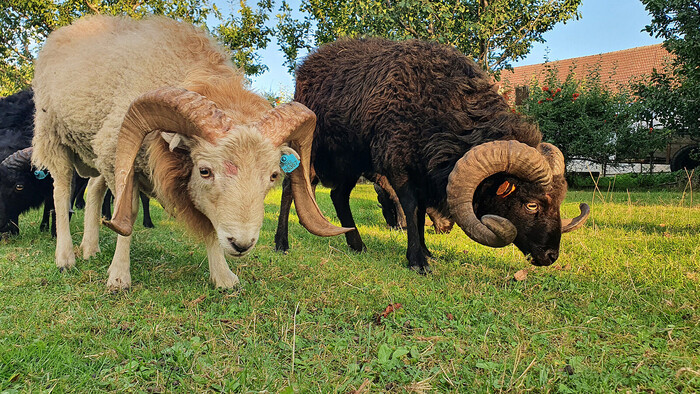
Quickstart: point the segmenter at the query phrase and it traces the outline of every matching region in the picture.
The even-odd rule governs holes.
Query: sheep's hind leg
[[[44,207],[41,224],[40,225],[40,231],[48,231],[50,226],[51,212],[53,210],[53,206],[52,202],[53,200],[53,196],[49,196],[44,201]],[[51,228],[52,232],[52,236],[55,236],[55,225]]]
[[[107,283],[107,288],[112,291],[116,291],[128,289],[131,285],[130,266],[130,246],[133,235],[126,236],[118,235],[116,247],[112,262],[108,270],[109,277]],[[138,189],[134,188],[132,199],[132,218],[131,216],[132,227],[138,213],[139,203],[139,194]]]
[[[214,232],[207,236],[205,240],[210,272],[210,279],[216,288],[232,288],[236,286],[240,283],[239,278],[230,269],[226,261],[224,253],[219,243],[216,233]]]
[[[406,256],[409,263],[409,268],[420,274],[424,275],[432,271],[427,261],[426,252],[423,235],[424,229],[424,221],[425,210],[421,210],[417,200],[409,185],[406,183],[401,187],[395,188],[405,214],[406,215],[408,244]],[[418,215],[422,213],[423,220],[418,220]]]
[[[366,247],[361,238],[354,221],[350,207],[349,200],[351,192],[359,178],[352,179],[347,179],[331,191],[330,195],[338,217],[343,227],[354,227],[355,229],[346,233],[345,234],[347,243],[350,248],[355,251],[360,252],[366,251]]]
[[[88,181],[87,198],[85,204],[84,233],[80,247],[82,250],[84,259],[88,259],[100,252],[99,240],[100,214],[103,198],[107,188],[103,175],[98,177],[92,178]]]
[[[143,193],[140,193],[140,197],[143,210],[143,226],[146,228],[155,228],[151,218],[150,211],[150,198]]]
[[[276,251],[287,252],[289,248],[288,235],[288,221],[293,197],[291,187],[291,177],[285,177],[282,186],[282,193],[280,205],[280,210],[278,218],[278,224],[275,236],[275,247]]]

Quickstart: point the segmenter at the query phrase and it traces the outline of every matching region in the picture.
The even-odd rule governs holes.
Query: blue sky
[[[583,0],[579,10],[582,18],[557,25],[544,35],[545,43],[536,43],[526,58],[512,65],[516,66],[542,63],[547,58],[552,61],[607,52],[660,43],[661,41],[640,30],[651,21],[640,0]],[[293,79],[283,65],[284,58],[274,40],[261,54],[263,61],[270,69],[263,74],[252,78],[253,88],[260,92],[293,92]],[[224,12],[231,8],[220,1],[216,1]],[[296,10],[300,0],[291,0],[291,4]]]

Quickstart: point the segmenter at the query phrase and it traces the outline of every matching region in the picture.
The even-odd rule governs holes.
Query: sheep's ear
[[[293,149],[285,145],[281,147],[280,151],[281,155],[280,162],[280,167],[284,173],[290,173],[298,167],[300,163],[300,157],[298,153]]]
[[[189,151],[191,146],[192,142],[189,137],[187,137],[181,134],[168,132],[161,132],[162,137],[169,145],[169,149],[172,153],[172,151],[177,148]]]

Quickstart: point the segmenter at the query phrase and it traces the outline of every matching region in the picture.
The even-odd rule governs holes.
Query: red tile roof
[[[602,80],[609,88],[616,89],[621,85],[625,85],[632,79],[644,75],[648,75],[655,69],[661,71],[670,60],[672,55],[663,48],[661,44],[639,47],[596,55],[574,58],[527,66],[516,67],[511,70],[502,70],[500,86],[509,91],[518,86],[528,85],[534,78],[541,82],[547,74],[545,66],[557,68],[558,79],[563,82],[571,70],[582,78],[588,75],[588,71],[599,65]]]

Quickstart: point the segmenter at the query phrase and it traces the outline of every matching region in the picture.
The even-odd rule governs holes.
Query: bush
[[[684,190],[688,183],[688,177],[685,171],[678,171],[670,173],[665,173],[641,174],[637,173],[621,174],[613,176],[606,176],[594,179],[590,175],[578,174],[571,174],[567,175],[567,181],[570,189],[591,189],[595,187],[595,182],[598,182],[598,186],[601,191],[612,190],[640,190],[644,191],[651,190],[666,190],[671,189]],[[697,190],[698,184],[698,173],[693,173],[693,188]]]
[[[588,70],[585,75],[578,74],[573,67],[564,81],[559,81],[557,67],[548,67],[543,84],[536,80],[530,85],[530,94],[524,105],[518,107],[519,111],[534,118],[539,125],[545,141],[552,143],[561,149],[566,159],[588,159],[602,164],[604,173],[608,164],[628,160],[644,159],[665,146],[667,139],[666,133],[653,127],[653,120],[634,99],[625,86],[612,87],[604,83],[598,67]]]

